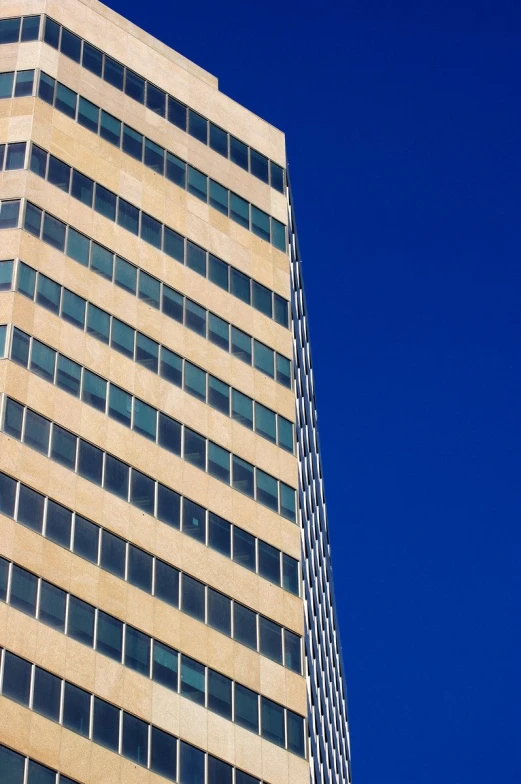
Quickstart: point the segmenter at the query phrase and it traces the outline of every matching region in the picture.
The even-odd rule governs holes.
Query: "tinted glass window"
[[[156,727],[153,726],[151,734],[151,745],[150,766],[151,770],[174,781],[176,777],[177,759],[177,739]]]
[[[94,624],[95,612],[93,607],[85,602],[74,596],[69,596],[69,605],[67,631],[68,636],[90,647],[94,646]]]
[[[254,340],[254,364],[255,368],[263,372],[267,375],[272,378],[274,377],[274,354],[273,350],[256,340]]]
[[[208,784],[232,784],[232,778],[233,770],[231,766],[223,761],[208,755]]]
[[[244,143],[232,136],[230,136],[230,160],[242,168],[248,171],[248,147]]]
[[[186,299],[185,322],[186,326],[203,337],[206,337],[206,317],[207,313],[206,310],[188,298]]]
[[[122,150],[132,157],[140,161],[143,159],[143,136],[128,126],[123,124]]]
[[[235,682],[234,690],[235,692],[235,722],[241,726],[258,733],[259,729],[258,712],[258,696],[251,690]]]
[[[167,349],[163,346],[161,349],[161,356],[160,375],[178,387],[182,387],[182,358],[176,354]]]
[[[37,585],[38,581],[36,576],[13,563],[11,573],[10,604],[21,611],[34,617],[36,613],[36,603]]]
[[[231,285],[230,289],[232,294],[246,303],[250,305],[251,297],[250,285],[251,281],[250,278],[238,270],[231,268]]]
[[[298,561],[287,554],[283,554],[283,586],[285,589],[298,596],[299,594],[299,576]]]
[[[183,655],[181,661],[181,694],[186,697],[199,704],[204,706],[205,698],[205,666]]]
[[[4,423],[3,429],[8,434],[21,441],[23,417],[23,407],[14,401],[7,399],[6,404]]]
[[[209,316],[209,320],[208,339],[213,343],[226,351],[229,351],[229,342],[230,324],[214,314],[210,313]]]
[[[41,232],[42,210],[27,202],[24,224],[25,230],[37,237],[39,237]]]
[[[64,288],[62,303],[62,318],[80,328],[83,329],[85,322],[86,301],[72,292]]]
[[[239,528],[234,527],[233,532],[233,560],[254,572],[256,568],[255,541],[255,537]]]
[[[277,323],[281,324],[283,326],[288,327],[288,304],[286,300],[279,296],[280,295],[274,294],[274,303],[275,307],[274,312],[274,317]]]
[[[184,431],[184,446],[183,455],[184,459],[201,469],[205,471],[206,463],[206,439],[185,426]]]
[[[257,616],[254,612],[244,606],[234,602],[234,639],[252,649],[257,650]]]
[[[58,159],[51,155],[49,159],[47,178],[50,183],[67,192],[69,191],[69,187],[71,171],[71,167],[67,165]]]
[[[60,48],[61,52],[68,56],[76,62],[80,63],[81,47],[81,39],[70,31],[62,27],[61,43]]]
[[[103,56],[102,52],[94,47],[85,41],[83,43],[83,51],[82,66],[96,75],[101,77],[102,73],[103,60]]]
[[[255,308],[266,315],[270,318],[272,317],[272,294],[270,290],[256,281],[252,281],[252,303]]]
[[[293,424],[289,421],[279,415],[278,418],[278,445],[290,452],[293,452]]]
[[[228,201],[229,197],[228,190],[218,183],[210,179],[210,187],[209,200],[212,207],[225,215],[228,215],[229,209]]]
[[[120,711],[114,706],[94,696],[92,740],[112,750],[117,752],[119,747],[119,733]]]
[[[24,71],[18,71],[16,78],[14,97],[18,97],[32,95],[33,91],[34,75],[34,70],[28,70]]]
[[[148,725],[143,721],[123,711],[123,729],[122,754],[126,757],[146,767],[148,754]]]
[[[202,370],[191,363],[185,360],[184,377],[184,387],[186,391],[203,401],[206,401],[206,373]]]
[[[3,695],[27,706],[29,703],[30,683],[31,677],[31,664],[27,661],[15,655],[8,651],[5,651],[4,658],[3,684],[2,691]]]
[[[180,776],[179,778],[180,784],[201,784],[205,779],[205,753],[182,741],[180,743]]]
[[[151,640],[149,636],[127,625],[125,632],[125,665],[142,674],[149,676],[150,670],[150,646]]]
[[[14,515],[16,488],[16,481],[2,473],[0,473],[0,512],[9,517],[13,517]]]
[[[174,607],[178,607],[179,599],[179,571],[163,561],[156,559],[155,568],[155,582],[154,595],[158,598]]]
[[[73,229],[69,226],[67,237],[67,255],[84,266],[88,266],[89,262],[89,258],[90,242],[88,238]]]
[[[230,452],[210,441],[208,443],[208,473],[218,479],[228,484],[230,483]]]
[[[135,469],[132,469],[131,484],[131,503],[149,514],[153,514],[154,510],[154,481],[150,478]]]
[[[188,108],[188,133],[205,144],[207,144],[208,125],[208,121],[200,115]]]
[[[280,511],[281,515],[294,522],[296,518],[295,503],[295,490],[281,482],[280,483]]]
[[[136,293],[137,279],[137,269],[132,265],[123,259],[117,256],[116,258],[115,275],[114,282],[122,288],[134,294]]]
[[[152,593],[152,567],[153,561],[152,556],[131,544],[128,545],[128,569],[127,578],[130,583],[143,590],[149,593]]]
[[[45,530],[46,537],[68,549],[70,547],[71,535],[72,513],[65,507],[49,499],[47,503],[47,508]]]
[[[208,521],[208,546],[227,557],[231,557],[231,527],[230,523],[211,512],[210,511]]]
[[[89,732],[90,704],[91,699],[88,693],[70,683],[64,682],[63,722],[64,726],[84,736],[88,736]]]
[[[138,332],[136,342],[136,362],[156,373],[158,372],[158,359],[159,347],[157,343]]]
[[[100,486],[102,479],[103,452],[96,447],[80,439],[79,440],[78,465],[78,471],[79,475]]]
[[[47,455],[49,443],[50,425],[49,421],[40,416],[34,412],[27,409],[25,419],[24,442],[43,454]]]
[[[83,401],[100,411],[105,412],[106,407],[107,387],[107,382],[95,374],[85,368],[83,374],[82,397]]]
[[[177,493],[158,483],[157,515],[158,519],[177,529],[180,527],[180,497]]]
[[[188,267],[193,270],[206,277],[206,251],[202,248],[187,240],[187,257],[186,262]]]
[[[263,155],[255,150],[250,148],[250,172],[267,184],[269,181],[269,163],[267,158]]]
[[[105,248],[94,242],[93,241],[91,251],[91,269],[92,269],[107,279],[112,281],[113,271],[113,254]]]
[[[21,18],[17,17],[18,18],[4,19],[0,20],[0,44],[5,44],[19,41]]]
[[[22,21],[22,28],[21,41],[32,41],[38,39],[40,24],[40,16],[32,16],[30,17],[24,17]]]
[[[162,413],[159,413],[159,433],[158,442],[162,447],[175,454],[180,455],[181,453],[181,424]]]
[[[284,711],[282,707],[264,697],[261,697],[262,729],[262,736],[280,746],[285,746],[284,729]]]
[[[139,280],[138,297],[145,302],[155,308],[159,309],[160,301],[160,282],[155,278],[140,270]]]
[[[184,189],[186,188],[186,163],[171,153],[167,151],[166,162],[166,177],[174,183]]]
[[[270,216],[253,205],[251,207],[251,226],[252,232],[264,240],[270,242]],[[271,318],[272,313],[271,292],[268,292],[269,296],[269,304],[265,296],[261,290],[265,288],[260,286],[260,291],[256,295],[254,290],[253,306]]]
[[[274,412],[256,402],[255,409],[255,430],[273,443],[276,443],[276,417]]]
[[[145,81],[139,76],[127,68],[125,76],[125,93],[140,103],[144,103]]]
[[[104,80],[116,87],[117,89],[121,90],[123,89],[124,73],[124,69],[122,65],[105,54],[104,61],[104,72],[103,76]]]
[[[209,143],[211,148],[225,157],[228,157],[228,134],[220,128],[212,123],[210,123],[210,136]]]
[[[40,494],[29,488],[24,485],[20,485],[17,518],[19,522],[41,533],[43,524],[44,497]],[[0,489],[0,498],[3,492]]]
[[[91,522],[76,514],[74,526],[74,538],[73,549],[75,553],[85,558],[93,563],[97,563],[98,558],[99,540],[99,527]]]
[[[260,575],[265,578],[278,585],[280,585],[280,551],[267,543],[259,540],[258,545],[258,570]]]
[[[56,379],[57,386],[79,398],[80,389],[81,367],[71,360],[59,355],[58,360]]]
[[[121,132],[121,122],[111,115],[102,110],[101,113],[99,133],[101,137],[118,148],[120,146]],[[101,186],[97,186],[97,188],[101,189]],[[111,221],[116,218],[111,217]],[[98,211],[102,212],[104,214],[100,208]]]
[[[37,303],[57,314],[59,313],[61,287],[53,281],[41,274],[38,277],[36,297]]]
[[[61,694],[61,679],[44,670],[36,667],[34,678],[33,710],[55,721],[59,720]]]
[[[260,642],[259,649],[262,654],[278,663],[282,664],[282,629],[279,625],[260,615],[259,620],[259,628]]]
[[[128,500],[129,482],[129,466],[116,458],[107,454],[105,458],[105,465],[104,488],[110,492],[125,500]]]
[[[291,388],[291,368],[290,361],[286,358],[277,353],[276,360],[276,378],[277,382],[283,385],[288,388]]]
[[[55,107],[62,112],[73,119],[75,119],[76,113],[77,94],[61,83],[57,82],[56,87]],[[49,166],[49,178],[50,180],[51,166]]]
[[[152,678],[157,682],[177,692],[178,684],[178,653],[169,647],[155,640],[153,644],[153,669]]]
[[[111,384],[109,392],[109,403],[108,412],[110,417],[124,424],[125,426],[130,427],[131,423],[132,405],[132,397],[125,391]]]
[[[137,236],[139,233],[139,210],[128,202],[120,197],[118,200],[118,214],[117,223],[130,232]]]
[[[204,543],[206,539],[206,513],[204,508],[184,497],[183,502],[183,532]]]
[[[233,476],[232,483],[233,487],[238,490],[253,498],[254,494],[254,490],[253,475],[254,475],[253,466],[235,455],[233,455],[232,458]]]
[[[184,297],[180,294],[164,284],[163,283],[162,302],[162,311],[171,318],[183,324],[183,309]]]
[[[166,95],[164,92],[150,83],[147,83],[146,92],[146,104],[148,108],[162,116],[165,116]]]
[[[97,621],[97,632],[96,649],[100,652],[116,661],[121,662],[122,654],[123,625],[121,621],[99,610]]]
[[[256,497],[258,501],[273,510],[278,512],[278,497],[277,480],[257,468],[256,475]]]
[[[129,358],[134,358],[134,344],[135,334],[133,329],[117,319],[113,317],[112,321],[111,344],[112,347]]]
[[[229,287],[229,265],[214,256],[210,254],[209,259],[209,279],[214,283],[227,292]]]
[[[242,361],[250,365],[252,364],[252,340],[250,336],[233,326],[232,327],[232,344],[231,353]]]
[[[185,574],[183,574],[182,583],[182,611],[203,622],[205,621],[205,586],[201,583]]]
[[[270,163],[270,180],[271,186],[277,190],[282,193],[284,192],[284,170],[279,166],[272,161]]]
[[[134,401],[134,429],[142,435],[154,441],[156,440],[157,422],[157,410],[142,401],[135,398]]]
[[[305,757],[304,734],[304,722],[301,716],[300,716],[287,709],[287,745],[288,749],[302,757]]]
[[[289,669],[300,674],[301,670],[301,644],[300,637],[286,629],[284,630],[284,648],[285,654],[284,665]]]
[[[187,107],[175,100],[172,96],[168,96],[168,120],[173,124],[185,131],[186,131],[187,121]]]
[[[93,305],[92,303],[89,303],[87,313],[87,333],[92,335],[108,345],[109,341],[110,319],[109,314]]]
[[[208,625],[227,636],[231,636],[231,600],[222,594],[208,587],[208,597],[207,620]]]
[[[0,76],[0,98],[11,98],[13,91],[14,76],[14,72],[10,72],[4,73]]]
[[[96,184],[94,208],[97,212],[112,221],[115,221],[116,217],[116,198],[115,194],[99,185],[100,184]],[[102,116],[102,127],[103,125],[103,114]]]
[[[125,571],[126,545],[124,541],[105,529],[102,532],[101,557],[100,562],[103,569],[105,569],[119,577],[124,579]]]
[[[42,579],[40,588],[39,619],[44,623],[62,632],[65,632],[65,621],[66,599],[67,595],[64,591]]]

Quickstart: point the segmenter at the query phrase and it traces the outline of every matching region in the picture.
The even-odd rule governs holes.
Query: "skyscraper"
[[[95,0],[4,0],[0,10],[0,526],[0,781],[4,784],[178,782],[185,784],[286,784],[350,781],[345,689],[335,614],[312,369],[298,245],[282,133],[220,92],[215,78]]]

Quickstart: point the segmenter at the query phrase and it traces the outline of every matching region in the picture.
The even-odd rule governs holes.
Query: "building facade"
[[[335,611],[312,370],[301,267],[282,133],[220,92],[215,78],[95,0],[3,0],[0,9],[0,781],[4,784],[98,784],[174,781],[184,784],[287,784],[350,781],[350,757],[344,680]]]

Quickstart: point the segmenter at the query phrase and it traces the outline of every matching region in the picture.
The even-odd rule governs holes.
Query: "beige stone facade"
[[[279,744],[261,730],[252,731],[82,643],[3,600],[0,604],[0,647],[44,669],[179,739],[176,769],[169,778],[153,772],[150,760],[137,764],[120,751],[112,751],[84,736],[6,696],[0,696],[0,743],[82,784],[193,781],[180,767],[182,741],[233,767],[233,781],[244,781],[236,769],[265,784],[300,784],[309,780],[309,761],[288,748],[288,737]],[[33,95],[0,100],[0,143],[33,142],[289,301],[290,273],[287,255]],[[260,715],[263,697],[298,716],[307,717],[305,677],[185,613],[4,514],[0,516],[0,556],[74,596],[258,694]],[[289,631],[301,638],[304,631],[302,598],[105,490],[1,430],[0,435],[0,471]],[[300,530],[292,521],[168,451],[8,358],[0,359],[0,390],[3,417],[8,396],[295,560],[300,561]],[[292,488],[298,487],[297,458],[285,450],[150,371],[16,291],[0,291],[0,325],[8,325],[11,337],[15,327]],[[0,18],[39,15],[47,15],[281,166],[286,165],[283,134],[220,92],[213,77],[95,0],[2,0]],[[24,230],[21,225],[1,232],[1,260],[19,260],[291,422],[296,421],[294,392]],[[29,200],[283,356],[292,357],[292,331],[130,233],[26,168],[2,173],[0,198]],[[129,97],[43,41],[0,44],[0,72],[40,69],[283,223],[287,223],[287,197]],[[207,763],[207,784],[214,781]]]

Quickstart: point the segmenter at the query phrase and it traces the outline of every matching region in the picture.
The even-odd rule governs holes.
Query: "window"
[[[234,601],[234,639],[252,649],[257,651],[257,616],[253,611]]]
[[[208,625],[229,637],[231,636],[231,600],[222,594],[208,587],[208,616],[207,621]]]
[[[45,532],[46,537],[60,545],[68,549],[70,548],[71,536],[72,512],[65,507],[48,498],[47,505]]]
[[[107,382],[95,374],[85,368],[83,372],[82,397],[83,401],[100,411],[105,412],[106,407],[107,389]]]
[[[125,86],[124,90],[127,95],[142,104],[144,103],[145,84],[145,80],[127,68],[125,70]]]
[[[143,157],[143,136],[128,126],[123,124],[122,150],[139,161],[141,161]]]
[[[174,691],[178,691],[178,653],[169,647],[154,639],[153,648],[153,662],[152,679],[161,684]]]
[[[260,644],[259,649],[262,654],[282,665],[282,628],[277,624],[262,616],[259,616],[259,628]]]
[[[235,455],[232,455],[232,461],[233,473],[232,486],[236,489],[252,498],[254,497],[254,484],[253,479],[254,471],[253,466]]]
[[[290,361],[286,358],[277,353],[276,360],[276,378],[277,382],[288,388],[291,388],[291,368]]]
[[[33,698],[33,709],[42,715],[57,722],[59,720],[62,680],[48,672],[35,666]]]
[[[302,757],[306,756],[305,755],[304,730],[304,721],[302,717],[294,713],[288,709],[286,712],[287,718],[287,748],[291,751]]]
[[[175,780],[176,776],[177,760],[177,739],[156,727],[152,726],[151,731],[151,743],[150,766],[151,770],[171,780]]]
[[[205,585],[183,573],[182,582],[182,611],[205,623]]]
[[[117,203],[116,195],[97,183],[96,185],[94,207],[95,211],[112,221],[115,222],[116,218],[116,201]]]
[[[270,290],[256,281],[252,281],[252,299],[253,307],[266,315],[270,318],[272,317],[272,294]]]
[[[277,480],[259,469],[256,469],[256,500],[276,512],[278,511],[278,497]]]
[[[135,361],[155,373],[158,373],[158,358],[159,348],[158,344],[141,333],[137,332],[136,349],[136,354]]]
[[[112,319],[111,346],[117,351],[132,359],[134,358],[134,342],[135,334],[133,329],[114,317]]]
[[[7,148],[7,152],[5,164],[5,170],[15,170],[24,168],[26,146],[26,142],[20,143],[10,143]]]
[[[167,151],[166,160],[166,177],[177,185],[184,189],[186,188],[186,163],[171,153]]]
[[[102,533],[101,555],[100,564],[102,568],[123,579],[125,575],[126,543],[123,540],[108,531],[105,528]]]
[[[234,688],[235,694],[235,722],[241,726],[258,734],[259,730],[258,703],[258,695],[249,689],[235,682]]]
[[[154,595],[158,598],[176,608],[179,606],[179,571],[173,567],[156,558],[155,567],[155,578]]]
[[[110,319],[109,314],[89,302],[87,312],[87,333],[92,335],[108,345],[109,339]]]
[[[267,543],[259,540],[258,545],[258,566],[259,574],[277,585],[280,585],[280,551]]]
[[[20,485],[18,503],[17,521],[40,533],[42,532],[43,523],[44,497],[38,493],[24,485]],[[3,495],[3,490],[0,490],[0,499]],[[0,500],[0,507],[2,503]]]
[[[17,609],[33,617],[36,615],[36,608],[37,580],[36,576],[23,569],[15,564],[12,564],[11,576],[10,604]]]
[[[281,223],[272,217],[271,219],[272,239],[272,243],[274,247],[284,252],[286,251],[286,229],[285,225]]]
[[[18,228],[20,201],[2,201],[0,204],[0,229]]]
[[[241,393],[238,390],[232,389],[232,419],[236,420],[249,429],[253,429],[253,403],[252,399]]]
[[[270,219],[269,215],[251,204],[251,228],[252,232],[262,239],[268,242],[270,241]],[[257,301],[254,287],[254,299],[253,306],[270,317],[272,317],[272,313],[271,292],[268,291],[269,297],[269,302],[266,297],[266,294],[261,291],[264,287],[254,282],[255,285],[261,288],[257,293]]]
[[[70,179],[71,175],[71,167],[67,165],[54,156],[50,155],[49,160],[47,176],[47,180],[51,183],[67,193],[69,192]]]
[[[162,299],[162,310],[166,315],[180,323],[183,323],[183,317],[184,297],[180,294],[169,287],[165,284],[163,284]]]
[[[208,339],[213,343],[226,351],[229,351],[230,343],[230,324],[214,314],[209,313],[209,318]]]
[[[76,112],[77,94],[67,87],[59,82],[57,82],[56,86],[55,107],[63,113],[74,120],[76,116]],[[49,166],[49,175],[51,171],[51,166]]]
[[[285,650],[284,666],[293,671],[299,674],[301,673],[301,644],[300,637],[287,629],[284,629],[284,652]]]
[[[180,745],[180,769],[179,780],[180,784],[200,784],[205,781],[205,753],[181,740]]]
[[[237,223],[247,229],[250,227],[249,214],[249,204],[246,200],[234,193],[230,191],[230,217]]]
[[[185,131],[187,127],[187,107],[182,104],[170,96],[168,96],[168,121]]]
[[[136,293],[137,285],[137,269],[126,261],[118,256],[116,256],[115,273],[114,283],[122,288],[134,294]]]
[[[8,72],[0,75],[0,98],[11,98],[13,93],[14,72]]]
[[[203,143],[207,145],[208,121],[203,117],[192,110],[188,108],[188,132],[189,134]]]
[[[53,104],[54,100],[55,84],[55,80],[45,74],[41,71],[38,89],[38,95],[42,100],[51,105]],[[35,171],[31,166],[31,170]],[[34,152],[34,145],[33,150]]]
[[[139,279],[138,298],[142,300],[154,308],[159,309],[160,303],[160,282],[155,278],[140,270]]]
[[[107,55],[104,55],[104,69],[103,76],[104,80],[118,89],[123,91],[124,73],[124,67],[119,63]]]
[[[68,682],[64,682],[64,689],[63,718],[63,725],[68,728],[82,735],[88,737],[89,733],[90,704],[91,698],[88,693]]]
[[[158,483],[157,515],[158,519],[177,529],[180,529],[180,497],[177,493]]]
[[[298,561],[287,554],[283,553],[283,585],[284,589],[298,596],[299,594],[299,566]]]
[[[36,302],[45,308],[56,314],[59,314],[61,288],[58,284],[40,273],[38,276],[36,296]]]
[[[232,325],[232,347],[231,351],[232,355],[237,357],[242,361],[250,365],[252,364],[252,348],[251,350],[252,341],[251,337]]]
[[[188,392],[204,402],[206,401],[206,373],[195,365],[185,360],[184,377],[184,389]]]
[[[27,661],[17,656],[6,650],[4,654],[4,661],[3,684],[2,691],[3,695],[24,705],[29,706],[29,699],[31,675],[31,664]]]
[[[25,419],[24,442],[44,455],[48,455],[50,428],[50,422],[34,412],[27,409]]]
[[[65,614],[67,593],[42,579],[40,588],[39,619],[44,623],[62,632],[65,632]]]
[[[152,575],[153,561],[152,556],[131,544],[128,545],[128,571],[127,576],[128,582],[145,591],[148,593],[152,593]]]
[[[134,398],[134,430],[148,438],[154,441],[156,440],[157,422],[157,410],[137,398]]]
[[[278,418],[278,444],[289,452],[293,453],[293,424],[289,421],[279,415]]]
[[[118,214],[117,223],[130,232],[137,236],[139,235],[139,210],[134,206],[119,196],[118,203]]]
[[[159,445],[171,452],[179,456],[181,455],[181,424],[160,412],[159,415],[159,432],[158,441]]]
[[[101,137],[118,148],[120,146],[121,132],[121,122],[111,115],[102,110],[101,113],[100,124],[100,128],[99,132]]]
[[[249,169],[248,160],[248,147],[241,141],[230,135],[229,142],[230,140],[230,159],[231,161],[247,171]]]
[[[284,193],[284,169],[272,161],[270,161],[270,182],[272,187],[282,193]]]
[[[14,515],[16,488],[16,481],[2,473],[0,473],[0,512],[9,517],[13,517]]]
[[[274,294],[274,317],[276,322],[287,328],[288,326],[288,304],[286,300],[279,296],[280,295]]]
[[[223,761],[209,755],[208,756],[208,784],[232,784],[233,767]]]
[[[109,392],[109,400],[108,413],[110,417],[130,428],[131,424],[132,402],[132,396],[115,385],[111,384]]]
[[[91,256],[91,269],[92,269],[103,277],[111,281],[113,276],[113,254],[105,248],[92,241]]]
[[[148,750],[148,725],[143,721],[124,711],[123,716],[122,753],[125,757],[134,761],[143,766],[147,766]]]
[[[153,170],[162,175],[164,174],[164,166],[165,150],[161,147],[149,139],[145,138],[145,144],[144,163]]]
[[[72,59],[79,64],[81,57],[81,39],[76,35],[65,28],[62,27],[61,41],[60,48],[61,52]]]
[[[96,76],[100,77],[102,76],[103,56],[102,52],[85,41],[83,43],[83,52],[82,63],[83,67],[95,74]]]
[[[125,631],[125,666],[126,666],[148,677],[150,673],[150,652],[151,638],[147,635],[132,627],[127,624]]]
[[[230,485],[230,452],[210,441],[208,443],[208,473],[212,476]]]
[[[131,503],[149,514],[153,514],[154,510],[154,482],[151,478],[132,468],[130,499]]]
[[[160,89],[148,82],[147,81],[146,92],[146,103],[147,107],[156,113],[164,117],[165,116],[166,94]]]
[[[214,256],[210,254],[209,257],[209,280],[224,290],[229,291],[229,265]]]
[[[218,183],[210,179],[210,187],[209,202],[212,207],[227,216],[229,212],[228,201],[229,194],[228,190]]]
[[[117,752],[119,747],[119,733],[120,711],[116,707],[97,697],[94,697],[92,739],[96,742],[112,750]]]
[[[183,502],[183,532],[204,543],[206,539],[206,513],[204,508],[184,497]]]
[[[204,705],[205,701],[205,666],[184,655],[181,657],[181,695],[184,696],[200,705]]]
[[[238,270],[231,267],[231,285],[230,289],[232,294],[249,305],[251,300],[250,285],[250,278]]]
[[[73,551],[96,565],[98,560],[99,538],[99,527],[76,513],[74,527],[74,538]]]
[[[161,358],[160,373],[161,377],[166,379],[178,387],[182,387],[182,358],[163,346],[161,348]]]
[[[274,412],[259,403],[255,403],[255,430],[273,443],[276,443],[276,417]]]
[[[129,466],[111,455],[106,454],[105,463],[104,488],[124,500],[128,500],[129,488]]]
[[[250,149],[250,159],[251,173],[267,184],[269,181],[268,159],[265,156],[251,148]]]
[[[123,624],[117,619],[98,609],[97,628],[96,650],[120,663],[122,659]]]
[[[293,522],[296,520],[295,499],[295,490],[281,482],[280,483],[280,514]]]
[[[6,44],[15,42],[18,43],[19,39],[21,17],[5,19],[0,20],[0,44]]]
[[[27,784],[55,784],[56,778],[56,771],[49,768],[33,760],[29,759],[28,762],[28,773]]]
[[[69,595],[69,605],[67,631],[68,636],[90,647],[94,646],[94,624],[95,612],[93,607],[75,596]]]
[[[187,240],[187,254],[186,263],[188,267],[203,276],[206,276],[206,251],[202,248]]]
[[[248,569],[255,571],[256,567],[255,542],[255,537],[240,528],[234,527],[233,532],[233,560]]]
[[[86,301],[67,289],[63,289],[62,308],[62,318],[80,328],[83,329],[85,323]]]
[[[203,337],[206,337],[206,310],[188,298],[186,299],[185,322],[186,326]]]
[[[14,97],[19,97],[32,95],[33,91],[34,75],[34,70],[17,71]]]
[[[69,226],[67,234],[67,255],[84,266],[87,267],[89,263],[90,242],[88,238],[78,232]]]
[[[213,549],[229,558],[231,557],[231,525],[226,521],[211,512],[210,511],[208,522],[208,546]]]
[[[284,722],[284,711],[282,707],[265,697],[261,697],[262,727],[262,737],[273,742],[280,746],[284,747],[285,743]]]
[[[274,379],[274,354],[273,350],[256,340],[254,340],[254,364],[255,368],[261,371],[270,377]]]
[[[79,398],[80,388],[81,367],[71,360],[59,355],[58,358],[56,378],[56,382],[57,386]]]
[[[103,452],[96,447],[80,439],[79,440],[78,465],[77,469],[80,476],[101,486],[102,480]]]

